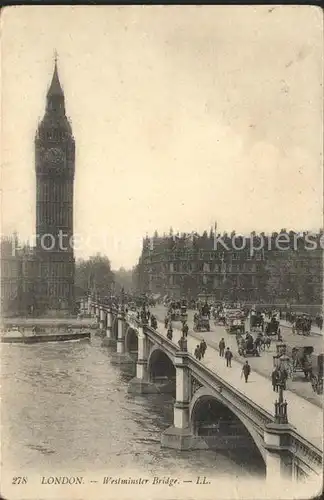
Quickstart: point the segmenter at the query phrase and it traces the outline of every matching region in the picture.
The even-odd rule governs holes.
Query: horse
[[[267,335],[263,336],[258,338],[260,339],[259,344],[260,350],[262,349],[264,352],[266,348],[266,346],[269,351],[271,344],[271,338]]]

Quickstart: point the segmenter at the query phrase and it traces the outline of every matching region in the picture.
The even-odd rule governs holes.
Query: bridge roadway
[[[233,358],[231,368],[226,367],[225,359],[219,357],[219,352],[214,346],[210,345],[210,340],[204,332],[204,338],[209,345],[202,363],[215,372],[227,382],[258,405],[270,413],[274,415],[274,402],[277,398],[277,394],[273,392],[272,385],[264,376],[259,374],[253,367],[253,361],[258,361],[257,359],[253,360],[249,357],[249,362],[252,368],[251,374],[247,384],[241,376],[242,368],[242,363]],[[284,392],[284,396],[288,404],[288,417],[289,423],[295,427],[300,435],[321,450],[323,449],[323,443],[322,439],[323,431],[323,411],[319,406],[310,402],[305,398],[289,390]],[[150,309],[158,318],[158,331],[166,335],[166,330],[164,324],[161,320],[165,311],[158,307]],[[196,332],[189,331],[188,338],[188,350],[192,355],[198,342],[196,336]],[[176,345],[181,335],[180,324],[178,329],[175,322],[173,322],[173,340]],[[219,328],[215,329],[222,332],[217,338],[223,337],[228,341],[224,333],[225,329]],[[215,330],[209,334],[211,335],[215,334]],[[188,323],[190,325],[190,317]]]
[[[269,379],[269,385],[272,389],[271,382],[271,374],[273,367],[273,357],[276,353],[276,343],[273,339],[270,348],[263,352],[259,358],[255,357],[244,358],[238,355],[235,335],[228,334],[223,326],[215,325],[214,320],[210,320],[211,332],[193,332],[193,316],[195,311],[188,311],[188,320],[189,332],[192,337],[196,338],[196,346],[199,340],[204,338],[207,344],[218,351],[218,345],[221,338],[223,337],[227,346],[231,349],[235,360],[243,364],[247,358],[253,371]],[[323,400],[322,396],[315,394],[310,383],[305,381],[303,374],[298,374],[293,381],[288,379],[287,386],[288,390],[293,392],[306,399],[310,402],[322,408],[323,406]],[[293,334],[291,328],[281,327],[282,334],[284,341],[291,346],[300,346],[313,345],[315,354],[323,353],[323,338],[318,336],[306,337]],[[164,320],[167,310],[164,306],[160,305],[149,309],[163,325],[159,326],[159,330],[164,331]],[[177,328],[181,328],[181,322],[173,322],[173,329]],[[217,364],[226,362],[218,358]]]
[[[311,330],[311,336],[320,336],[323,338],[324,331],[319,328],[318,326],[314,325],[312,325]],[[292,324],[289,322],[285,320],[280,320],[280,324],[281,328],[286,328],[291,330],[292,328]]]

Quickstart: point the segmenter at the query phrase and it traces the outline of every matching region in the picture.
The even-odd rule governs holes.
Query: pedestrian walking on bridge
[[[222,357],[224,357],[225,349],[226,345],[224,339],[225,338],[222,338],[219,343],[219,355]]]
[[[187,352],[187,340],[185,336],[183,336],[179,339],[178,343],[179,347],[182,352]]]
[[[187,337],[189,329],[188,324],[187,326],[186,320],[183,324],[182,331],[184,337]]]
[[[207,347],[207,345],[204,339],[203,339],[200,344],[201,359],[202,358],[203,360]]]
[[[200,347],[201,346],[197,345],[194,352],[194,357],[195,355],[196,359],[200,361],[201,359],[201,352]]]
[[[231,367],[231,362],[233,355],[229,347],[228,346],[225,352],[226,365],[227,367]]]
[[[248,382],[248,378],[251,372],[251,368],[248,362],[249,361],[246,361],[242,368],[242,373],[244,376],[246,384]]]

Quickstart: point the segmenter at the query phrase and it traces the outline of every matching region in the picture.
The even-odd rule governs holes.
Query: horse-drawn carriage
[[[207,315],[209,319],[210,315],[210,307],[206,300],[206,302],[205,303],[199,306],[199,311],[200,315],[206,317]]]
[[[226,316],[224,310],[215,310],[213,315],[214,319],[215,325],[221,325],[225,326],[226,324]]]
[[[194,325],[193,330],[199,332],[204,330],[205,331],[209,332],[210,330],[210,326],[209,317],[205,315],[206,316],[199,314],[196,313],[194,316]]]
[[[225,310],[225,322],[224,324],[226,328],[227,333],[231,333],[235,334],[237,333],[244,334],[245,332],[245,324],[244,315],[241,309],[229,309]]]
[[[277,335],[280,331],[280,323],[276,317],[274,316],[269,320],[271,321],[266,321],[265,326],[265,334],[270,336]]]
[[[250,316],[250,327],[251,331],[263,330],[264,324],[264,320],[262,315],[261,312],[252,312]]]
[[[232,334],[238,334],[236,333],[244,334],[245,332],[245,324],[244,319],[240,318],[232,317],[234,318],[228,318],[226,322],[226,329],[227,333]]]
[[[312,320],[308,315],[304,314],[301,316],[297,316],[293,325],[292,329],[293,333],[297,333],[297,335],[302,335],[309,336],[311,332]]]
[[[243,336],[238,337],[237,335],[238,350],[238,354],[244,357],[250,356],[254,356],[259,357],[260,355],[259,351],[253,338],[251,335],[247,335],[245,339]]]
[[[168,313],[170,317],[171,321],[181,321],[181,306],[180,302],[171,302],[169,306]]]
[[[312,354],[314,350],[313,346],[308,346],[304,347],[293,347],[291,354],[291,377],[293,381],[297,373],[303,373],[306,380],[310,380],[313,371],[312,362]]]
[[[183,322],[188,320],[187,306],[187,302],[184,300],[182,300],[180,304],[180,311],[181,321]]]

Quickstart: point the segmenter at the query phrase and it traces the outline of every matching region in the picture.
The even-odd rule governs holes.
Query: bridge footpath
[[[272,386],[265,377],[252,370],[248,383],[246,383],[242,377],[242,364],[233,359],[231,368],[227,367],[224,359],[219,356],[219,352],[213,347],[209,345],[204,358],[201,362],[208,368],[227,382],[240,392],[271,414],[274,414],[274,402],[277,398],[277,394],[273,392]],[[289,423],[295,427],[298,433],[312,444],[323,451],[323,414],[322,409],[302,397],[288,390],[283,393],[288,404],[288,417]],[[198,342],[196,337],[190,331],[187,338],[188,344],[188,350],[192,355]],[[181,336],[181,330],[178,328],[173,328],[173,340],[176,344]],[[158,331],[166,335],[166,331],[162,322],[158,320]]]
[[[239,363],[243,364],[246,359],[238,355],[235,335],[228,334],[223,326],[216,326],[213,320],[210,320],[211,332],[192,332],[194,311],[189,311],[188,316],[188,323],[190,334],[199,341],[204,338],[207,344],[218,351],[218,343],[223,336],[226,346],[230,347],[234,357]],[[267,347],[260,357],[251,357],[247,358],[253,371],[258,373],[269,380],[267,382],[271,387],[271,373],[273,369],[273,357],[276,353],[276,343],[274,339],[268,351]],[[323,406],[323,400],[322,396],[314,393],[311,384],[304,379],[304,375],[301,373],[296,377],[294,381],[288,379],[287,386],[288,390],[293,392],[306,399],[310,402],[322,408]],[[314,345],[315,353],[320,354],[323,350],[323,340],[319,337],[304,337],[292,334],[292,330],[282,331],[283,339],[291,346]],[[150,309],[160,321],[164,321],[164,319],[167,309],[161,305]],[[173,322],[174,327],[181,328],[181,323]]]

